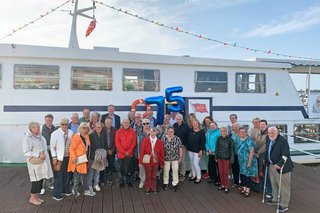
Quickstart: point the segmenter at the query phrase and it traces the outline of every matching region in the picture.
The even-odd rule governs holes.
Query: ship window
[[[156,91],[156,92],[160,91],[160,71],[158,70],[144,69],[123,69],[123,91]]]
[[[307,139],[311,139],[320,141],[320,124],[295,124],[294,127],[294,136],[300,136],[298,137],[294,137],[294,143],[306,143],[313,142]]]
[[[285,138],[288,139],[288,137],[287,133],[288,135],[287,126],[286,124],[270,124],[267,126],[275,126],[278,130],[281,135]]]
[[[2,88],[2,75],[1,64],[0,67],[0,88]]]
[[[212,72],[196,71],[195,74],[195,92],[227,92],[228,90],[227,72]]]
[[[111,68],[89,67],[72,67],[71,85],[71,89],[74,90],[112,90],[112,70]]]
[[[266,91],[266,78],[264,73],[236,73],[236,92],[239,93],[265,93]]]
[[[59,66],[43,65],[25,65],[18,64],[14,65],[14,88],[17,89],[51,89],[55,90],[59,89]]]

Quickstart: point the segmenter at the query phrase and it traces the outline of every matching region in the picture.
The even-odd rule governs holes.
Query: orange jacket
[[[77,159],[77,157],[78,157],[84,154],[86,154],[86,147],[83,142],[81,138],[79,133],[75,134],[74,134],[71,140],[71,142],[69,150],[70,154],[68,168],[68,172],[74,172],[76,169],[78,173],[82,174],[86,174],[87,172],[87,163],[83,163],[78,165],[73,161]],[[90,141],[89,136],[86,137],[86,141],[88,144],[88,150],[90,147]],[[86,157],[89,159],[89,156]]]
[[[118,157],[120,159],[122,159],[126,157],[124,153],[129,152],[129,156],[127,157],[133,157],[134,147],[135,149],[137,137],[136,134],[132,128],[125,129],[121,128],[118,130],[117,130],[115,138],[115,145],[117,149]]]

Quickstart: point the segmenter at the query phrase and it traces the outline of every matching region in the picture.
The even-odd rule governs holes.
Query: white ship
[[[245,60],[229,60],[178,56],[158,55],[122,52],[115,48],[95,47],[91,50],[78,48],[75,31],[77,13],[74,12],[70,43],[70,48],[65,48],[8,44],[0,44],[0,162],[16,163],[25,162],[21,149],[21,140],[23,135],[27,130],[27,124],[31,121],[43,122],[44,114],[53,113],[55,124],[63,117],[71,117],[72,112],[78,112],[80,116],[83,108],[88,107],[93,111],[105,113],[109,104],[115,104],[116,113],[124,119],[131,108],[132,103],[137,99],[155,96],[165,96],[165,89],[182,85],[183,91],[174,95],[181,96],[185,101],[184,113],[196,112],[200,119],[207,115],[211,115],[220,126],[228,125],[229,121],[229,115],[233,113],[237,114],[239,123],[251,126],[251,120],[255,117],[267,120],[270,125],[276,125],[288,139],[295,162],[301,163],[320,162],[316,155],[304,155],[308,153],[317,153],[320,149],[319,139],[320,125],[320,113],[305,108],[291,78],[290,73],[320,74],[320,63],[316,61],[308,61],[267,59]],[[197,111],[195,104],[200,104],[207,107],[203,110]],[[144,112],[145,107],[141,105],[136,110]],[[306,95],[311,98],[310,89]]]

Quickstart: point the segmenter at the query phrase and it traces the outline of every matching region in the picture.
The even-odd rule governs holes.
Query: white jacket
[[[57,158],[57,160],[62,161],[63,161],[65,148],[65,140],[64,133],[61,128],[59,128],[52,133],[50,141],[50,147],[52,158]],[[67,136],[70,141],[71,141],[71,136],[72,138],[73,134],[72,130],[68,129],[68,134]]]

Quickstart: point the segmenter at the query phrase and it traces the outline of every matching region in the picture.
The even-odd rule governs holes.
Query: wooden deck
[[[217,191],[214,185],[208,184],[204,181],[200,184],[194,184],[187,180],[180,184],[179,192],[174,192],[170,189],[166,191],[160,190],[159,194],[152,194],[146,195],[143,190],[139,189],[136,182],[133,188],[124,187],[120,189],[117,182],[112,186],[107,186],[94,197],[89,197],[81,195],[77,199],[73,196],[66,198],[59,202],[55,201],[51,198],[51,191],[48,190],[44,198],[46,202],[39,207],[33,206],[28,204],[30,185],[26,167],[0,167],[0,212],[21,212],[25,213],[30,212],[59,212],[63,213],[72,212],[78,213],[81,212],[88,213],[93,212],[97,213],[104,212],[145,212],[149,213],[154,212],[188,212],[192,213],[197,212],[201,213],[206,212],[228,212],[232,213],[237,212],[255,212],[264,213],[276,211],[276,207],[263,204],[261,202],[262,195],[254,192],[250,198],[243,198],[236,189],[232,189],[229,194]],[[320,171],[299,165],[296,165],[292,177],[292,193],[291,202],[289,208],[289,212],[308,212],[312,213],[320,211]]]

